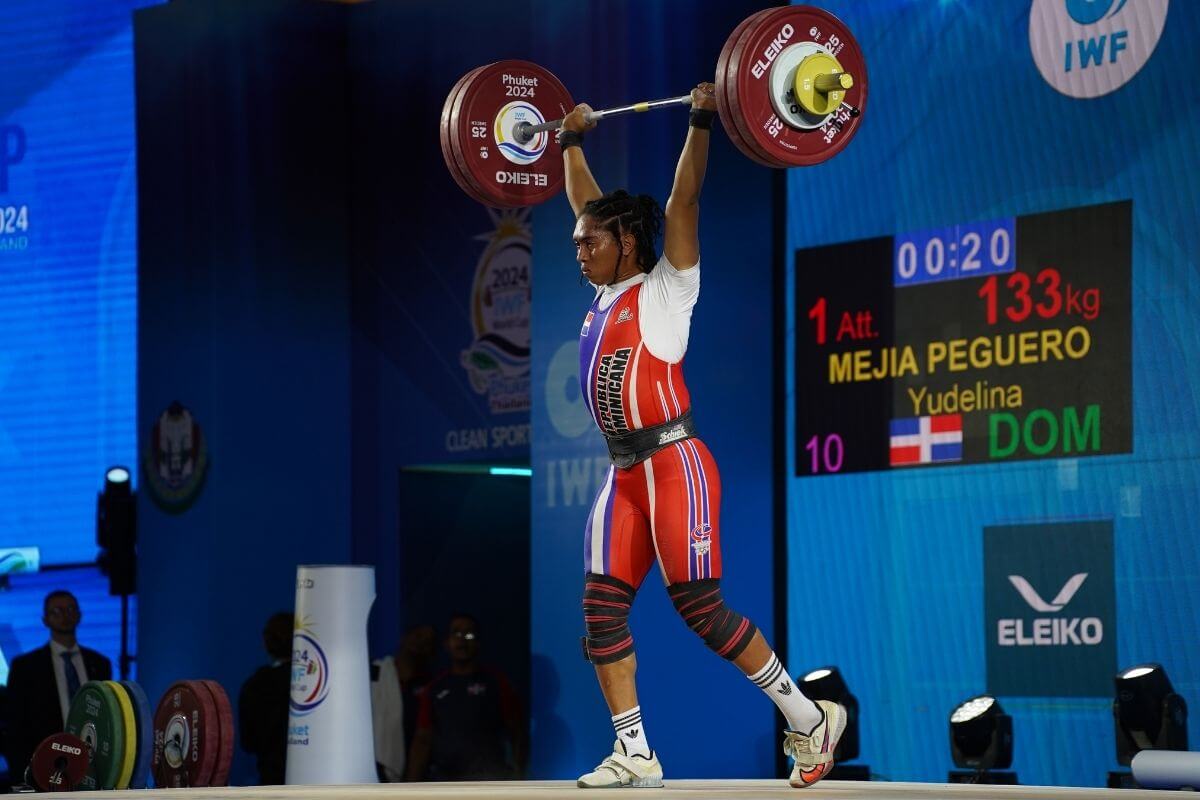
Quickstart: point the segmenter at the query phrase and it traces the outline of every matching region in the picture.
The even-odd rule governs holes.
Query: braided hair
[[[657,259],[655,243],[662,231],[664,214],[656,200],[648,195],[632,195],[624,190],[617,190],[586,203],[581,213],[596,220],[599,227],[609,231],[619,246],[623,234],[628,233],[635,237],[637,263],[643,272],[648,273],[653,269]]]

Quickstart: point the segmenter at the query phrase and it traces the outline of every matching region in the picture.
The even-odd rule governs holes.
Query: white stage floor
[[[156,797],[204,800],[408,800],[578,800],[620,797],[629,800],[690,800],[695,798],[736,800],[800,798],[807,800],[1170,800],[1197,800],[1194,792],[1055,787],[880,782],[823,781],[815,787],[803,790],[793,789],[784,780],[667,780],[664,789],[580,790],[572,781],[425,783],[340,786],[291,786],[137,790],[75,793],[112,800],[152,800]]]

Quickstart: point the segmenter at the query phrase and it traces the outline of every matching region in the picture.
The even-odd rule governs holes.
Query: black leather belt
[[[676,442],[681,441],[697,436],[690,408],[681,416],[662,424],[640,429],[617,435],[605,435],[611,461],[616,468],[627,469],[647,459],[660,450]]]

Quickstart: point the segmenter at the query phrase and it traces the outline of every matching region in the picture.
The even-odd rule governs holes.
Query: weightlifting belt
[[[619,469],[627,469],[647,459],[668,445],[694,437],[696,432],[690,408],[680,416],[665,423],[632,431],[617,435],[605,435],[612,464]]]

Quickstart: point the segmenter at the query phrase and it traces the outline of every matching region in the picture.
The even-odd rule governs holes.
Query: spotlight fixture
[[[1155,663],[1147,663],[1124,670],[1114,677],[1115,695],[1113,710],[1117,762],[1122,765],[1129,766],[1133,758],[1140,750],[1188,750],[1186,717],[1187,709],[1185,699],[1176,693],[1163,667]]]
[[[1007,769],[1011,765],[1013,749],[1011,717],[1005,713],[995,697],[988,695],[979,695],[964,701],[955,708],[950,717],[950,745],[953,762],[959,768],[970,772],[950,772],[949,783],[983,783],[987,784],[1016,783],[1015,773],[998,771]]]
[[[132,490],[129,470],[122,466],[114,466],[106,470],[104,488],[97,498],[97,517],[96,538],[100,553],[99,559],[102,572],[109,577],[110,594],[125,596],[136,592],[136,498]]]
[[[98,564],[102,573],[109,578],[109,595],[121,596],[121,646],[119,662],[119,673],[122,680],[128,678],[133,657],[129,651],[129,596],[136,593],[136,579],[137,499],[132,489],[130,469],[122,466],[111,466],[105,473],[104,489],[97,497],[96,539],[99,549]]]
[[[797,682],[805,695],[814,700],[830,700],[843,706],[847,717],[846,726],[834,753],[835,764],[829,778],[837,780],[870,780],[870,766],[844,763],[858,758],[860,749],[859,716],[859,704],[857,699],[850,691],[837,666],[827,666],[808,672]]]

